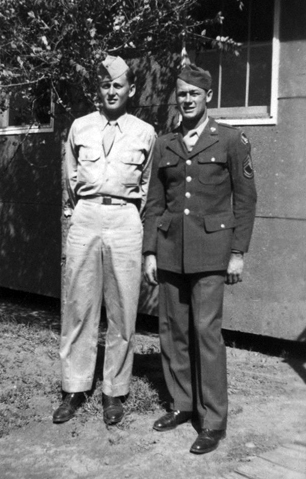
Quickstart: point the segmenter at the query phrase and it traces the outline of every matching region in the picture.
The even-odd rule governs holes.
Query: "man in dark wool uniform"
[[[224,289],[224,283],[235,284],[241,280],[244,263],[244,253],[248,251],[255,216],[256,194],[250,144],[246,136],[236,128],[218,123],[207,116],[207,104],[212,98],[210,73],[192,64],[182,69],[177,79],[176,90],[177,105],[182,117],[182,124],[171,133],[160,137],[156,142],[147,205],[144,237],[145,277],[150,284],[159,284],[159,323],[163,369],[166,382],[171,398],[170,411],[154,423],[154,429],[158,431],[170,430],[192,418],[198,419],[199,433],[189,452],[201,454],[214,450],[226,433],[228,404],[227,393],[226,352],[221,332]]]

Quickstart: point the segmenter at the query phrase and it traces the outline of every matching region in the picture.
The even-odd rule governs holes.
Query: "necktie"
[[[194,146],[197,141],[198,137],[197,132],[193,130],[190,130],[184,137],[184,142],[187,148],[188,152],[192,151],[192,150]]]
[[[116,133],[116,127],[117,123],[109,123],[105,131],[103,138],[103,147],[105,155],[107,157],[110,152],[112,147],[115,139]]]

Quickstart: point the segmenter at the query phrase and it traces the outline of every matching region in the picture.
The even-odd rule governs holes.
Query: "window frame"
[[[279,73],[280,45],[279,35],[280,21],[280,0],[274,0],[273,38],[272,39],[272,59],[271,82],[270,105],[264,106],[256,106],[224,108],[208,108],[208,115],[221,122],[224,121],[229,124],[235,126],[242,125],[273,125],[277,124],[278,116],[278,95]],[[248,64],[246,68],[250,68]]]
[[[36,125],[25,124],[27,125],[16,125],[0,126],[0,136],[9,135],[29,134],[44,133],[54,133],[54,116],[55,106],[52,91],[50,97],[50,120],[49,124]],[[7,124],[8,122],[9,108],[2,113],[4,120],[7,118]]]

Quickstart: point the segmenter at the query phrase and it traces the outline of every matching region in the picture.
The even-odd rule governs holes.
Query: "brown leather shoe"
[[[217,430],[203,429],[199,434],[196,440],[192,445],[190,451],[191,453],[200,454],[204,454],[212,451],[217,448],[220,440],[226,437],[226,430]]]
[[[153,429],[157,430],[158,431],[167,431],[173,429],[175,429],[178,425],[188,421],[192,416],[192,412],[188,411],[183,411],[175,410],[166,414],[156,421],[154,422]]]
[[[104,421],[107,425],[114,424],[120,422],[124,415],[124,413],[122,403],[119,397],[113,397],[103,394],[102,397],[103,411],[103,415]]]
[[[81,405],[85,400],[85,396],[83,392],[76,393],[67,393],[62,403],[57,410],[53,413],[53,423],[62,423],[67,421],[74,417],[76,411]]]

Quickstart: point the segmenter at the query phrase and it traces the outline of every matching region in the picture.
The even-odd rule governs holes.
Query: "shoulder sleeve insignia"
[[[244,133],[241,133],[241,142],[245,145],[249,144],[249,140],[248,139]]]
[[[254,173],[252,160],[250,155],[249,155],[244,159],[243,166],[243,174],[245,178],[250,179],[254,178]]]

